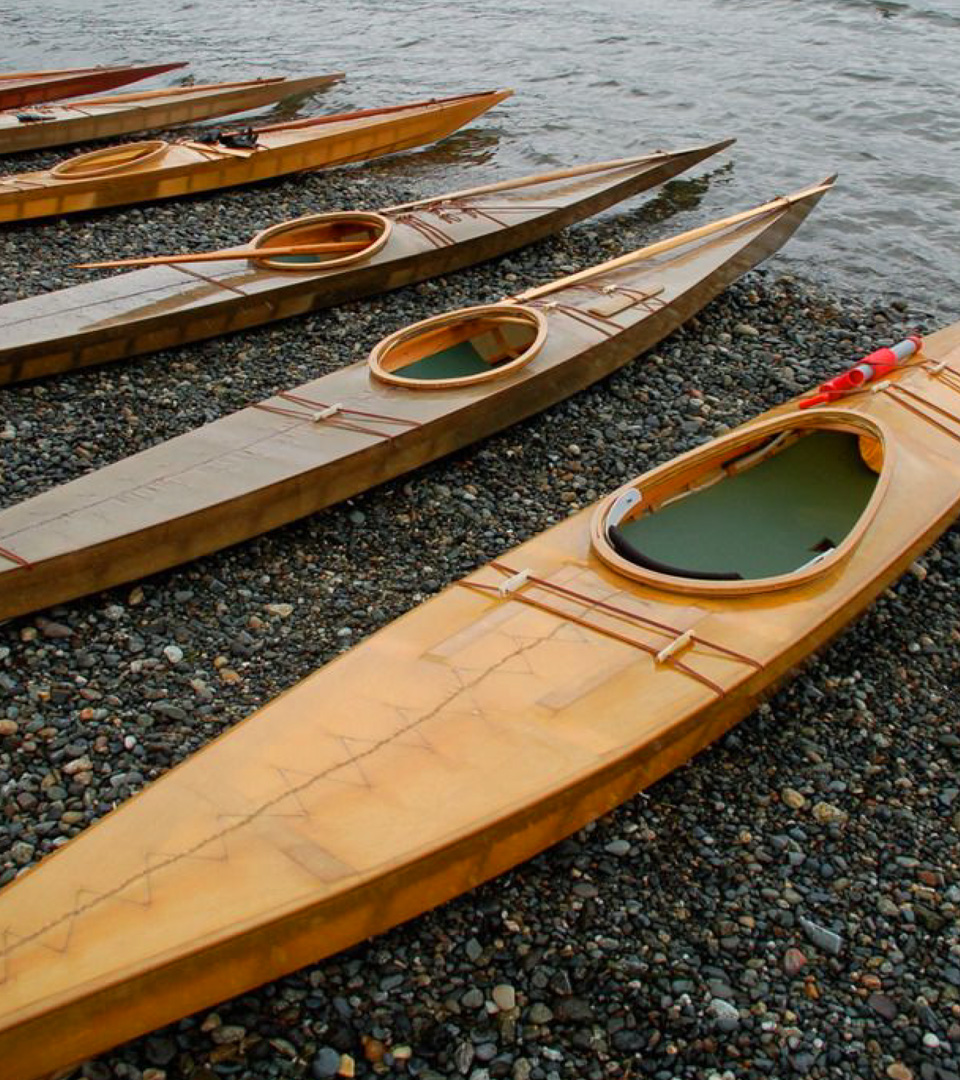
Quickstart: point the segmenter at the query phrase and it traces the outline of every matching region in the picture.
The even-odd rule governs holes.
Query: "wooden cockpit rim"
[[[249,260],[257,266],[289,273],[312,273],[352,265],[368,259],[384,247],[392,236],[393,222],[380,213],[357,211],[333,211],[292,219],[276,224],[256,234],[251,241],[251,248],[262,248],[266,241],[301,227],[327,223],[334,224],[340,222],[371,225],[380,229],[380,233],[362,250],[337,258],[333,258],[316,263],[287,263],[267,258],[256,258]]]
[[[459,309],[423,320],[403,328],[380,341],[370,353],[368,361],[372,374],[381,381],[422,392],[463,387],[504,378],[530,363],[540,352],[546,340],[548,329],[547,318],[541,310],[519,304],[503,302]],[[535,338],[525,351],[513,359],[491,367],[489,371],[460,377],[431,380],[408,378],[390,370],[387,364],[390,353],[401,344],[433,331],[489,316],[497,316],[523,322],[536,330]]]
[[[827,574],[848,557],[862,540],[887,492],[895,443],[885,423],[855,412],[837,409],[820,409],[813,412],[795,412],[779,416],[710,441],[634,479],[607,496],[598,506],[591,521],[591,544],[598,557],[616,573],[666,592],[718,597],[747,596],[797,587]],[[641,567],[616,553],[607,536],[606,527],[607,514],[618,499],[630,490],[642,491],[654,482],[663,483],[687,471],[701,459],[718,457],[785,432],[817,429],[838,430],[875,439],[881,446],[883,464],[872,495],[854,527],[834,550],[811,564],[786,574],[743,580],[711,580],[673,576]]]
[[[109,147],[74,156],[65,160],[52,168],[49,175],[55,179],[75,180],[106,176],[116,173],[122,173],[134,167],[138,168],[156,161],[166,153],[170,145],[166,140],[150,140]],[[118,157],[122,159],[111,164],[98,166],[95,162]],[[85,166],[85,162],[91,163],[89,168]]]

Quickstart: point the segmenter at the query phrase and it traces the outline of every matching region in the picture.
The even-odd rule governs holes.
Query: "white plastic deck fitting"
[[[693,630],[687,630],[676,638],[657,653],[655,658],[656,664],[663,664],[673,655],[689,645],[693,639]]]
[[[523,569],[512,575],[500,583],[497,589],[499,597],[503,598],[516,591],[524,585],[529,579],[531,572],[529,569]]]

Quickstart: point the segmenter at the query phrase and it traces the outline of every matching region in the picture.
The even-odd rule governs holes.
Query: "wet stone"
[[[808,919],[800,917],[800,925],[807,937],[816,947],[833,956],[839,955],[843,947],[843,941],[840,935]]]
[[[337,1076],[340,1064],[340,1053],[332,1047],[325,1046],[318,1051],[311,1065],[311,1072],[315,1080],[327,1080]]]
[[[873,1011],[886,1020],[891,1021],[895,1019],[898,1014],[899,1010],[895,1002],[887,996],[879,993],[872,993],[867,1000],[867,1004]]]

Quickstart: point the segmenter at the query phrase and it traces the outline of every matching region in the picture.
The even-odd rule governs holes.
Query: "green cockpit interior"
[[[383,227],[376,222],[360,221],[347,218],[339,220],[334,218],[326,221],[293,226],[274,233],[262,243],[259,249],[259,256],[273,264],[294,269],[316,267],[328,262],[338,262],[351,255],[357,255],[376,241],[383,231]],[[319,245],[325,244],[351,245],[340,250],[289,254],[271,254],[271,248]]]
[[[743,458],[758,457],[756,463],[699,489],[694,486],[675,499],[608,529],[608,540],[624,558],[650,569],[680,577],[723,580],[757,579],[790,574],[839,546],[853,529],[872,497],[879,477],[863,460],[858,435],[838,430],[815,430],[805,433],[776,452],[765,455],[754,451]]]
[[[518,358],[531,347],[537,335],[537,325],[508,314],[472,319],[460,325],[455,325],[440,332],[432,331],[403,343],[396,351],[385,358],[387,368],[401,377],[424,381],[438,381],[487,374],[493,369]]]

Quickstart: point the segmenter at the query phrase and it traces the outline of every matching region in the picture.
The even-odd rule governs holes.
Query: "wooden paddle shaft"
[[[829,177],[819,184],[751,209],[652,244],[599,265],[516,295],[510,299],[515,302],[528,301],[597,277],[608,272],[686,245],[763,215],[787,208],[796,202],[829,189],[836,177]]]
[[[190,262],[201,262],[258,258],[262,259],[278,256],[317,254],[347,254],[361,250],[369,245],[369,241],[354,241],[352,242],[330,242],[295,246],[230,249],[226,250],[191,254],[179,254],[166,256],[140,257],[118,260],[75,264],[76,268],[110,268],[114,267],[160,265]]]

